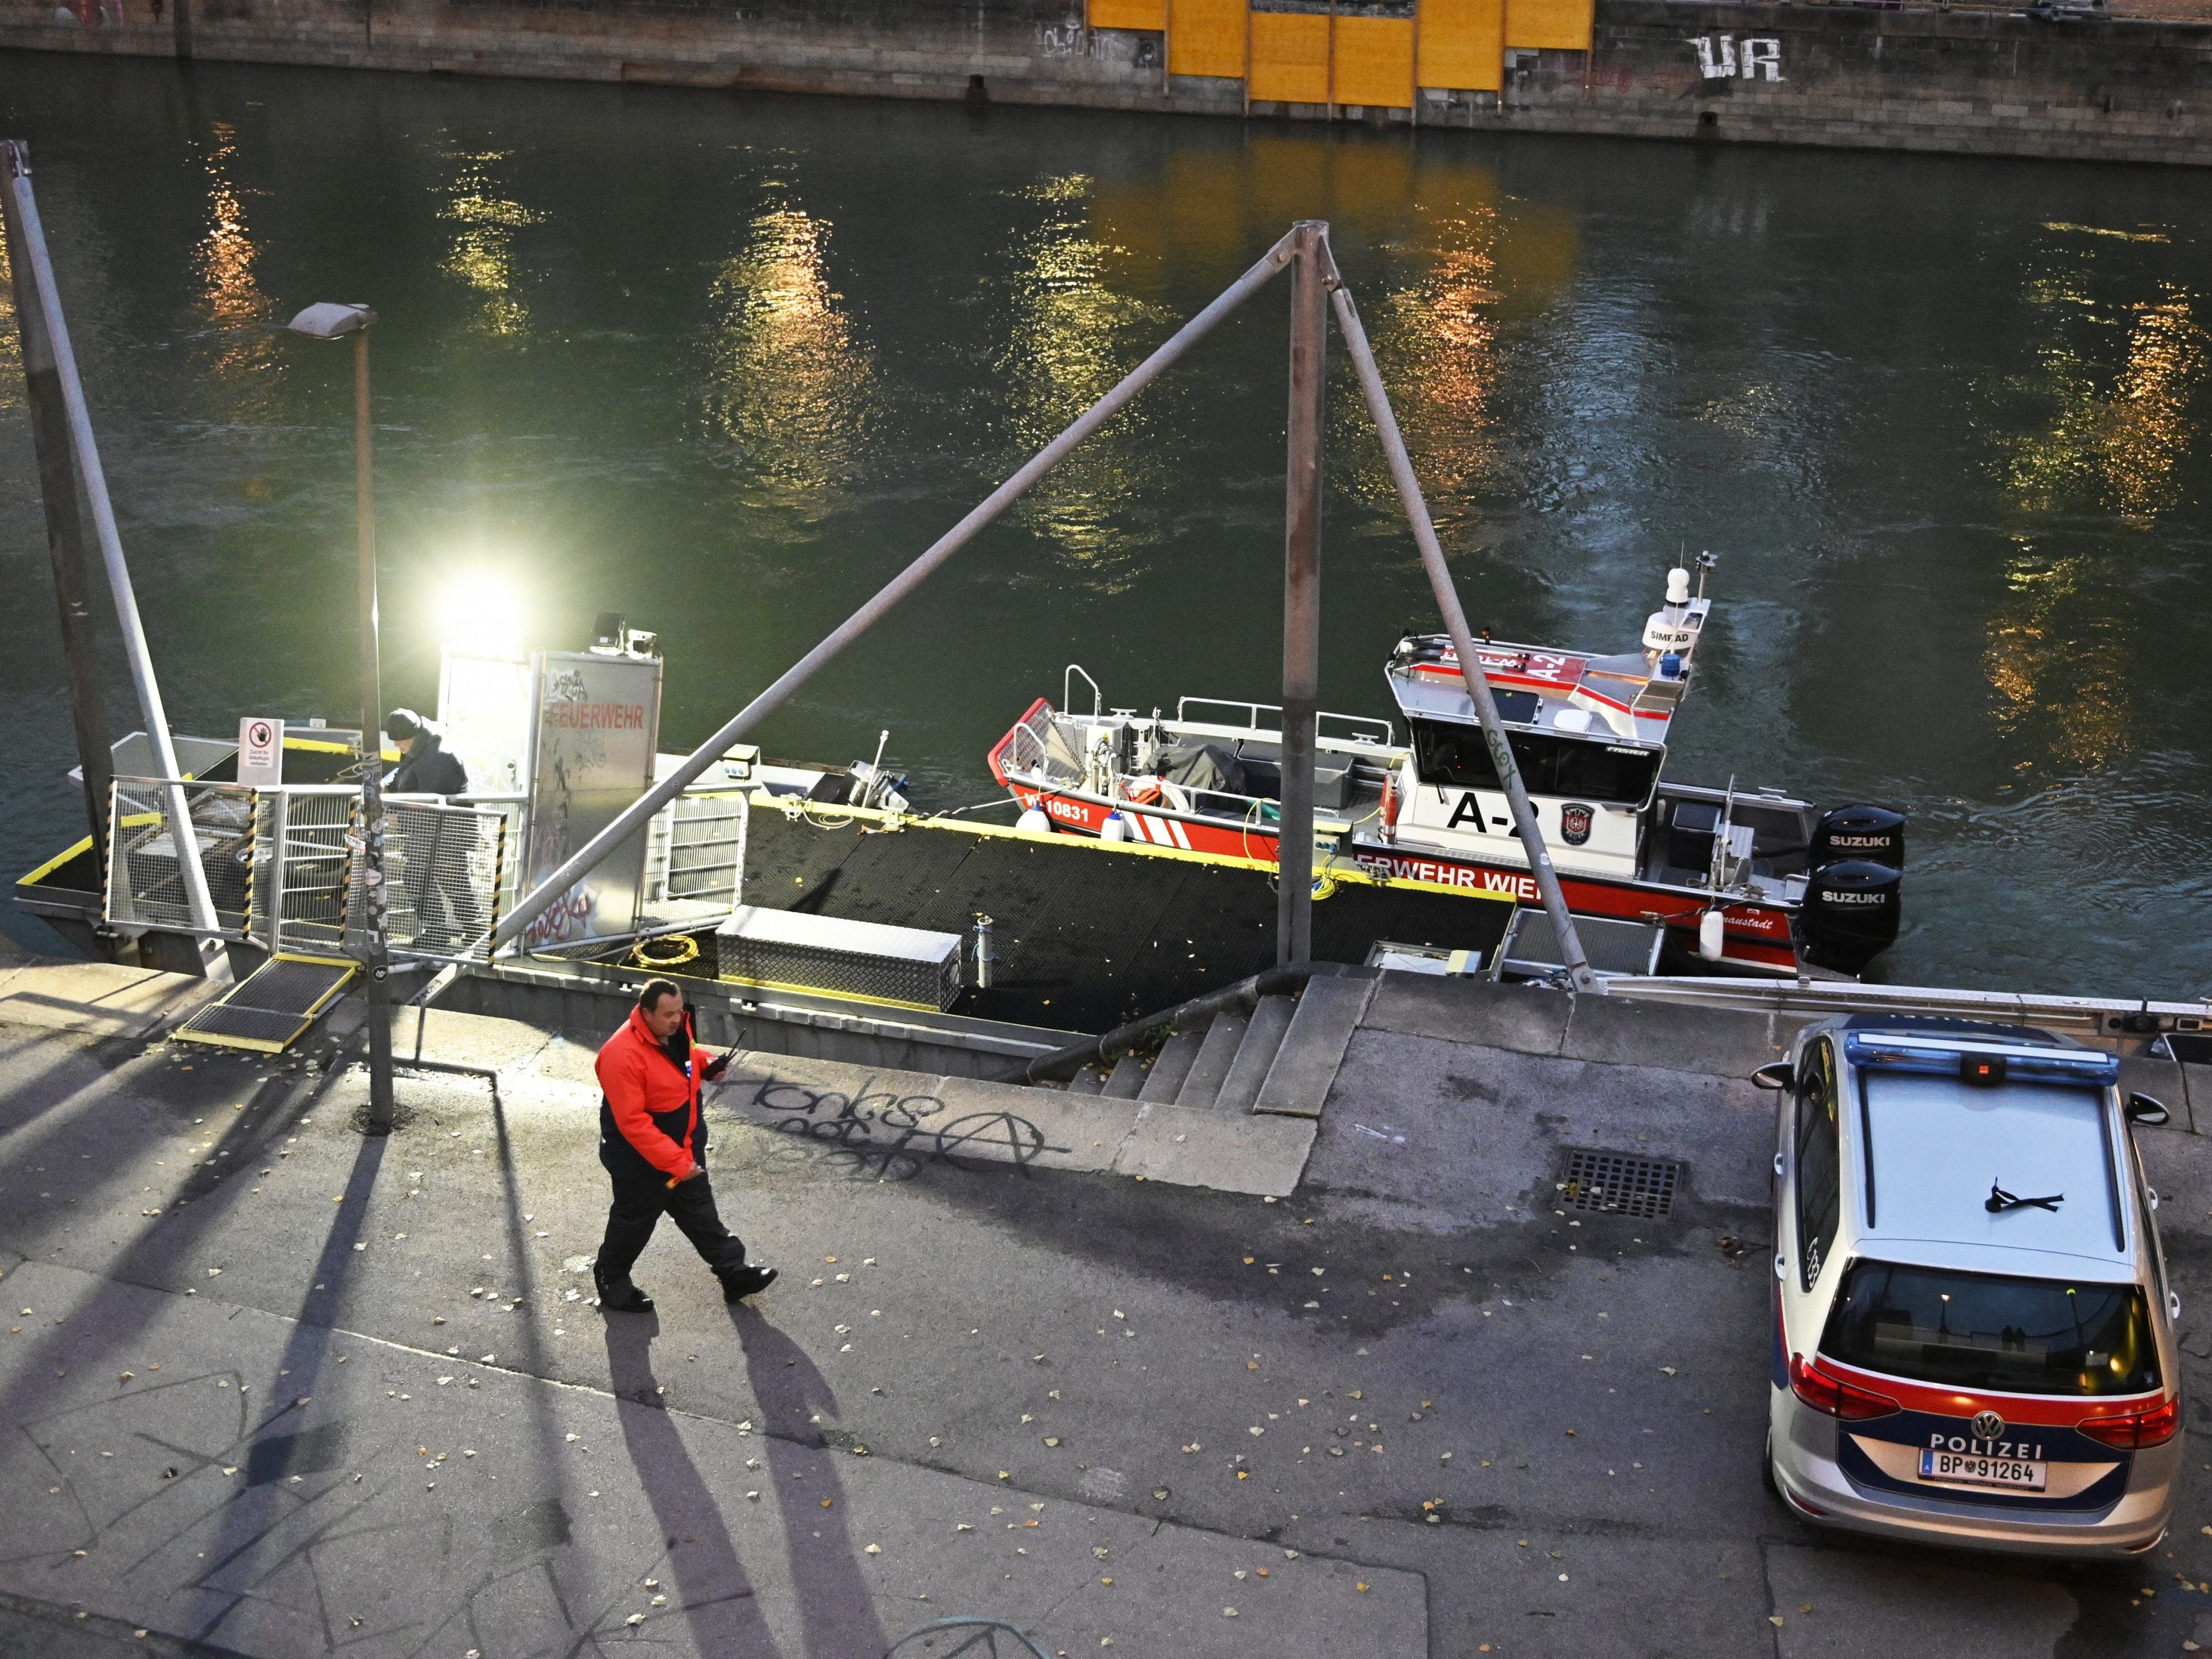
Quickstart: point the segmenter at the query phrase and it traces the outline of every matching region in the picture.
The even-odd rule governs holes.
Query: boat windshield
[[[1508,735],[1524,787],[1531,793],[1640,808],[1648,804],[1656,783],[1664,751],[1589,738],[1515,731]],[[1433,720],[1414,720],[1413,726],[1418,773],[1421,782],[1435,785],[1495,789],[1501,787],[1480,727]]]

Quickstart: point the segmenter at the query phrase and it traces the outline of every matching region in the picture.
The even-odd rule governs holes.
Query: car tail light
[[[1801,1354],[1791,1355],[1790,1378],[1793,1393],[1804,1403],[1824,1414],[1848,1420],[1860,1420],[1894,1413],[1901,1409],[1897,1401],[1830,1376]]]
[[[2080,1433],[2105,1445],[2126,1451],[2160,1445],[2173,1437],[2180,1426],[2180,1403],[2178,1395],[2145,1410],[2128,1413],[2084,1419],[2077,1426]]]

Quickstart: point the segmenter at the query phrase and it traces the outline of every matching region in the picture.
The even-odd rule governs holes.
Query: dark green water
[[[2205,308],[2212,177],[2193,172],[1352,131],[1037,112],[92,61],[0,56],[0,126],[27,138],[157,660],[179,727],[220,733],[244,711],[343,717],[353,706],[348,356],[264,328],[319,298],[374,303],[388,702],[433,706],[439,641],[483,625],[470,583],[504,584],[531,643],[574,645],[605,608],[661,632],[670,667],[664,747],[702,738],[1297,218],[1325,217],[1376,340],[1474,619],[1504,637],[1610,650],[1632,642],[1679,548],[1722,556],[1699,689],[1678,726],[1672,775],[1895,804],[1912,814],[1906,935],[1882,968],[1894,980],[2163,996],[2212,991],[2212,457]],[[1278,678],[1285,297],[1272,290],[870,637],[762,734],[771,751],[843,760],[871,752],[881,726],[925,803],[950,807],[990,795],[984,750],[1073,659],[1116,702],[1148,707],[1185,694],[1268,698]],[[0,859],[12,877],[82,831],[63,773],[73,759],[10,325],[0,383],[0,658],[10,717],[0,791]],[[1432,617],[1340,356],[1334,381],[1325,592],[1325,703],[1386,713],[1379,664],[1402,627]],[[136,722],[117,666],[117,729]]]

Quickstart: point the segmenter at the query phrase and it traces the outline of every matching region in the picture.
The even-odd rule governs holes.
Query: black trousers
[[[647,1176],[611,1176],[613,1195],[605,1233],[597,1260],[602,1281],[616,1291],[629,1284],[630,1271],[653,1235],[660,1215],[666,1212],[714,1273],[722,1276],[746,1265],[746,1250],[743,1241],[728,1231],[720,1218],[708,1176],[703,1171],[694,1178],[669,1188],[666,1177],[656,1172]]]

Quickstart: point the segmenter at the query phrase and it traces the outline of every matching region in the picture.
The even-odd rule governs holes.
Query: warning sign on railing
[[[263,717],[247,717],[240,720],[236,781],[249,787],[274,788],[282,786],[283,721]]]

